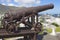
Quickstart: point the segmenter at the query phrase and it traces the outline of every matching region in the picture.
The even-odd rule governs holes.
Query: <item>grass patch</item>
[[[55,31],[58,32],[60,32],[60,27],[56,27]]]
[[[50,33],[52,32],[52,29],[51,28],[47,28],[47,32]]]
[[[43,34],[44,32],[44,31],[48,33],[51,33],[52,31],[52,29],[50,28],[46,28],[45,30],[37,34]]]
[[[48,33],[51,33],[52,31],[52,29],[50,28],[46,28],[45,30],[39,33],[39,34],[43,34],[44,32],[44,31]]]
[[[43,30],[42,32],[37,33],[41,35],[42,33],[43,35]]]
[[[52,31],[52,29],[50,28],[46,28],[47,33],[51,33]],[[60,27],[56,27],[55,32],[60,32]],[[39,33],[39,34],[43,34],[43,31]]]

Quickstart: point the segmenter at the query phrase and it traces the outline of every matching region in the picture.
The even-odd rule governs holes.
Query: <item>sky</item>
[[[60,0],[0,0],[0,4],[8,6],[12,6],[21,7],[25,6],[23,7],[33,7],[31,6],[35,7],[33,6],[39,6],[49,4],[51,3],[54,4],[54,8],[53,9],[41,12],[39,13],[52,13],[52,14],[56,13],[60,14]]]

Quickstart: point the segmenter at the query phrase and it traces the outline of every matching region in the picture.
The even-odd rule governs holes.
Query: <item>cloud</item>
[[[5,3],[1,3],[3,5],[7,5]]]
[[[40,0],[13,0],[16,2],[24,4],[31,4],[40,3]]]
[[[11,6],[16,6],[16,7],[18,6],[12,3],[7,3],[9,4],[3,3],[2,4],[2,5]]]
[[[12,0],[1,0],[1,1],[3,5],[14,6],[23,7],[21,6],[28,7],[29,7],[40,4],[40,0],[13,0],[13,2],[12,4]],[[18,4],[15,4],[16,3]]]
[[[35,0],[15,0],[15,2],[18,2],[28,4],[35,3]]]
[[[2,0],[0,1],[2,5],[11,6],[16,6],[13,2],[12,4],[12,0]]]
[[[30,7],[34,5],[29,4],[22,4],[17,7]]]
[[[29,7],[34,6],[35,3],[35,5],[40,4],[40,0],[13,0],[16,2],[21,4],[18,6],[22,6]]]
[[[10,6],[16,6],[16,5],[12,3],[10,3],[6,5]]]

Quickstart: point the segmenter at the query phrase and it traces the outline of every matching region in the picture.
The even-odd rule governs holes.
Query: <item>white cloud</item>
[[[40,3],[40,0],[13,0],[16,2],[26,4],[31,4],[36,3]]]
[[[14,4],[8,4],[8,6],[14,6]]]
[[[6,5],[10,6],[16,6],[16,5],[12,3],[10,3]]]
[[[12,3],[12,0],[1,0],[2,3],[1,4],[9,6],[16,6],[20,7],[24,6],[25,7],[29,7],[40,4],[40,0],[14,0],[15,3],[18,3],[16,4]]]
[[[3,5],[7,5],[5,3],[1,3]]]
[[[2,5],[13,6],[18,6],[12,3],[7,3],[9,4],[2,3]]]
[[[15,2],[20,3],[20,6],[30,7],[34,5],[32,4],[37,4],[35,5],[40,4],[40,0],[14,0]]]
[[[21,7],[30,7],[34,5],[28,4],[30,5],[26,4],[22,4],[18,6]]]
[[[34,0],[15,0],[15,2],[26,3],[30,4],[28,3],[34,3],[36,1]]]

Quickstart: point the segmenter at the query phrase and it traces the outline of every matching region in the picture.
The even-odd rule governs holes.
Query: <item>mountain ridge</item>
[[[0,14],[3,14],[10,10],[18,10],[26,7],[19,7],[11,6],[7,6],[0,4]]]

